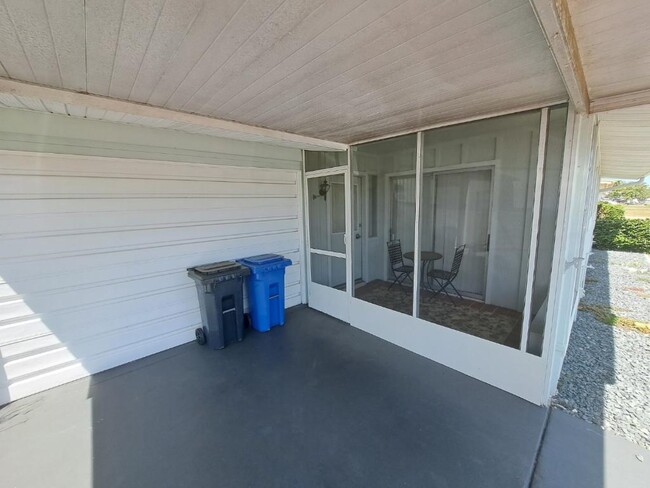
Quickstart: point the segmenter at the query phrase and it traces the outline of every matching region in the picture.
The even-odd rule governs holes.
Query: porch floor
[[[0,470],[3,486],[38,487],[228,487],[368,487],[425,487],[523,487],[530,481],[547,411],[356,329],[316,311],[303,307],[288,311],[286,326],[264,334],[250,332],[244,341],[217,352],[191,343],[9,404],[0,409]]]
[[[519,348],[522,315],[517,311],[484,303],[469,299],[461,299],[454,296],[450,290],[451,298],[443,294],[439,295],[423,289],[420,294],[420,318],[441,325],[494,342],[516,348]],[[391,282],[380,280],[374,280],[355,289],[355,297],[402,313],[412,314],[412,288],[395,285],[390,289]]]

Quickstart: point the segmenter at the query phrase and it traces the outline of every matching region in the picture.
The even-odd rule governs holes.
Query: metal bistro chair
[[[389,290],[396,284],[402,285],[402,284],[407,278],[412,280],[411,275],[414,270],[413,266],[404,263],[400,240],[395,240],[387,242],[388,253],[392,271],[394,276],[394,280],[390,286]]]
[[[461,245],[456,248],[451,268],[449,271],[434,269],[429,272],[428,276],[438,284],[439,288],[435,293],[435,296],[443,292],[451,299],[451,297],[446,288],[450,286],[461,299],[463,299],[463,297],[455,287],[453,283],[457,276],[460,268],[466,245]]]

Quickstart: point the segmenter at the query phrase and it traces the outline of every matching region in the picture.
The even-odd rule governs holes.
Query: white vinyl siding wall
[[[232,158],[214,153],[210,164],[0,151],[0,378],[0,404],[191,341],[201,321],[194,282],[185,274],[188,266],[269,252],[282,254],[294,261],[286,276],[286,307],[303,302],[301,180],[299,170],[219,165],[219,160]]]

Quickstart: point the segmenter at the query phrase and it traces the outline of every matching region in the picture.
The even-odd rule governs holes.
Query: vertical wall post
[[[302,210],[301,214],[303,218],[302,232],[303,236],[302,242],[303,246],[303,271],[302,275],[305,280],[303,298],[303,303],[308,303],[309,299],[309,287],[311,280],[311,261],[309,227],[309,213],[308,190],[308,183],[306,174],[305,157],[305,150],[302,150],[302,157],[303,165],[301,177],[302,185],[301,189],[302,195]]]
[[[391,208],[391,203],[392,199],[390,177],[385,175],[383,179],[384,209],[384,216],[383,220],[384,224],[383,229],[384,242],[392,241],[392,232],[391,225],[392,221]],[[382,261],[383,265],[382,276],[384,281],[388,281],[390,276],[388,267],[389,259],[387,245],[382,245],[382,254],[383,256]],[[380,183],[378,176],[378,184]]]
[[[573,297],[575,285],[580,280],[579,273],[575,270],[575,279],[569,281],[566,274],[571,272],[568,266],[575,256],[571,251],[570,227],[577,208],[584,212],[585,208],[578,205],[581,201],[585,205],[593,205],[594,214],[598,190],[597,155],[598,146],[597,133],[594,128],[595,119],[576,114],[574,107],[569,106],[563,173],[566,169],[567,180],[561,191],[554,254],[553,273],[551,277],[549,300],[542,355],[545,360],[545,373],[543,394],[543,403],[547,405],[554,392],[565,353],[558,346],[561,337],[568,337],[576,312]],[[582,195],[572,191],[580,177],[579,168],[581,164],[588,164],[594,172],[594,178],[591,185],[591,195]],[[590,154],[584,154],[584,134],[591,127]],[[590,245],[585,244],[580,250],[587,258]],[[572,299],[568,305],[562,298],[572,294]],[[590,243],[590,236],[581,236]]]
[[[415,214],[414,245],[413,300],[413,316],[417,317],[419,313],[419,304],[421,275],[420,242],[421,222],[420,213],[421,215],[423,160],[423,134],[421,131],[417,133],[416,146],[416,174],[415,197]]]
[[[370,175],[365,174],[362,179],[362,191],[363,195],[362,204],[363,219],[362,224],[363,247],[362,280],[364,281],[368,281],[369,271],[369,247],[370,231],[369,233],[370,225]],[[375,185],[377,185],[378,181],[375,181]],[[375,192],[378,192],[377,188],[375,188]]]
[[[307,247],[305,243],[306,236],[305,235],[306,231],[304,213],[304,199],[303,176],[302,170],[301,172],[297,172],[297,180],[296,182],[299,199],[298,208],[299,243],[301,254],[300,258],[301,270],[300,277],[301,285],[300,289],[301,297],[301,303],[307,303],[307,293],[306,289],[307,283],[306,265],[307,261]]]
[[[352,227],[352,201],[353,195],[351,171],[351,149],[347,148],[347,168],[345,172],[345,233],[346,255],[346,285],[348,295],[353,297],[355,284],[354,281],[353,264],[352,260],[353,254],[354,237]]]
[[[541,209],[542,189],[544,174],[548,128],[549,108],[543,108],[541,112],[538,149],[536,175],[534,192],[533,211],[530,238],[530,246],[528,262],[526,288],[524,302],[524,306],[520,344],[520,350],[526,352],[531,314],[531,305],[534,281],[538,238],[541,213]]]
[[[550,339],[554,332],[557,313],[556,309],[559,298],[558,288],[561,284],[565,270],[565,259],[567,232],[567,228],[569,220],[570,198],[570,191],[575,170],[574,143],[574,135],[576,124],[576,118],[574,108],[571,104],[568,108],[561,177],[553,254],[552,267],[549,283],[549,292],[543,342],[542,343],[542,357],[548,360],[551,353],[550,348]]]

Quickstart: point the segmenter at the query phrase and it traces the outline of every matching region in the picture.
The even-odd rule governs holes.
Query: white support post
[[[423,134],[421,131],[417,133],[416,146],[416,158],[415,213],[414,245],[413,300],[413,316],[416,317],[419,315],[419,306],[420,288],[421,274],[420,243],[421,221],[420,215],[421,211],[422,190],[423,148]]]
[[[303,199],[302,203],[303,209],[302,213],[304,217],[302,229],[304,237],[304,265],[305,269],[302,275],[306,277],[305,287],[305,303],[309,303],[309,289],[311,281],[311,256],[310,249],[311,247],[309,231],[309,217],[308,182],[305,167],[305,151],[302,150],[303,167],[302,176],[302,193]]]
[[[543,108],[541,114],[537,162],[533,209],[530,238],[530,246],[528,262],[526,287],[520,344],[520,351],[526,352],[531,314],[531,305],[534,280],[538,238],[541,209],[542,189],[544,174],[548,128],[549,112],[549,108]]]
[[[574,134],[576,126],[576,112],[571,104],[568,109],[560,187],[553,254],[552,269],[550,277],[547,310],[542,349],[542,357],[550,364],[550,352],[551,339],[555,333],[555,326],[557,314],[557,303],[560,297],[559,289],[565,270],[565,254],[569,217],[568,213],[570,209],[570,191],[575,170],[577,160],[574,156]]]
[[[383,234],[385,243],[392,240],[391,217],[391,199],[392,201],[391,189],[390,176],[386,175],[385,174],[383,184],[384,216],[383,220],[384,224]],[[383,251],[382,252],[383,256],[382,261],[383,265],[382,275],[385,282],[390,278],[388,267],[389,257],[386,243],[382,247]],[[379,179],[378,180],[378,184],[380,184]]]
[[[347,150],[347,168],[345,172],[345,234],[346,256],[346,273],[347,293],[349,297],[353,296],[355,283],[354,282],[353,264],[352,260],[353,252],[352,248],[354,244],[354,236],[352,230],[352,195],[353,191],[352,187],[351,168],[351,151],[349,147]]]
[[[299,171],[297,177],[297,189],[299,197],[298,214],[298,225],[300,230],[299,234],[299,245],[302,252],[301,258],[301,271],[300,275],[301,283],[301,304],[307,304],[307,259],[308,247],[306,244],[306,235],[304,199],[305,190],[304,187],[304,171]]]
[[[362,179],[362,191],[363,195],[362,204],[363,217],[362,226],[363,253],[362,274],[362,280],[366,282],[369,275],[369,246],[370,232],[369,234],[370,224],[370,175],[365,174]],[[376,181],[374,185],[378,185],[378,181]],[[375,188],[375,192],[378,192],[377,188]]]

